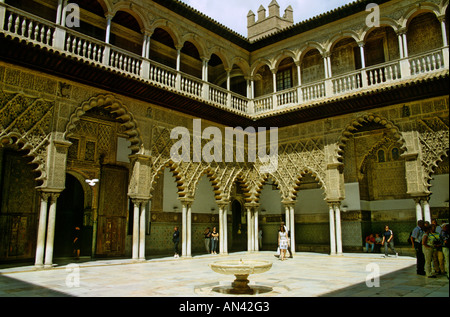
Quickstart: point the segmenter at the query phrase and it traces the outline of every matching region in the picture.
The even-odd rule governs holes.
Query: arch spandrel
[[[35,179],[38,187],[47,187],[48,177],[47,166],[48,146],[51,142],[51,125],[55,106],[54,102],[31,96],[20,93],[10,93],[0,90],[0,147],[8,146],[12,146],[20,151],[24,151],[26,157],[32,157],[32,164],[35,168],[36,177]]]

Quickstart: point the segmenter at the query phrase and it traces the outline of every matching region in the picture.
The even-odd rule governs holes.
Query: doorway
[[[84,216],[84,191],[82,186],[77,178],[70,174],[66,174],[66,180],[65,187],[57,201],[56,222],[55,230],[54,253],[54,257],[69,257],[73,256],[73,240],[75,227],[79,227],[81,231],[80,237],[81,243],[81,256],[91,256],[92,228],[85,227],[83,222]]]
[[[238,200],[234,200],[232,204],[232,230],[233,235],[232,246],[231,250],[236,252],[240,251],[247,251],[247,230],[246,226],[242,224],[242,205]]]

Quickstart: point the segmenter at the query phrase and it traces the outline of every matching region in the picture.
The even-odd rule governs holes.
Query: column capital
[[[337,200],[328,200],[327,203],[329,207],[333,207],[333,208],[337,206],[338,207],[340,207],[342,202],[343,201]]]
[[[332,53],[330,51],[326,51],[326,52],[321,53],[322,57],[325,59],[331,57]]]
[[[182,198],[179,198],[180,202],[187,207],[190,207],[194,202],[194,198],[191,198],[186,197]]]
[[[445,14],[443,15],[441,15],[437,17],[438,21],[442,23],[445,23],[446,22],[446,18]]]
[[[109,11],[105,13],[105,17],[108,21],[108,19],[111,19],[116,15],[112,12]]]
[[[407,33],[407,28],[405,27],[403,28],[401,28],[396,31],[396,33],[398,36],[402,36]]]
[[[216,201],[217,204],[219,208],[224,208],[229,206],[230,202],[229,200],[219,200],[221,201]]]
[[[134,205],[139,206],[147,204],[151,199],[153,197],[130,197]]]
[[[260,206],[260,204],[258,203],[245,203],[244,206],[244,208],[259,208]]]
[[[294,200],[288,199],[290,200],[283,200],[282,203],[284,207],[294,207],[296,203],[296,201]]]

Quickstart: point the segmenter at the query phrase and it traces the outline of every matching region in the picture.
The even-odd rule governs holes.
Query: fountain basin
[[[248,276],[252,274],[259,274],[264,273],[268,271],[272,268],[272,262],[268,261],[252,260],[227,260],[225,261],[220,261],[212,263],[209,265],[214,272],[221,274],[230,275],[234,275],[236,278],[232,284],[232,288],[230,291],[231,294],[247,294],[251,295],[255,293],[248,285],[249,281]]]
[[[243,275],[260,274],[266,272],[270,270],[272,266],[272,262],[267,261],[251,260],[244,260],[246,261],[238,260],[230,260],[228,261],[220,261],[212,263],[209,265],[214,272],[227,275]]]

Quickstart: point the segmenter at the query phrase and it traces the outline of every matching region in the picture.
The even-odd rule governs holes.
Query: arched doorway
[[[246,225],[242,225],[242,205],[238,200],[234,200],[231,207],[232,209],[232,235],[233,237],[231,250],[236,252],[237,251],[242,251],[247,250],[247,234]]]
[[[54,248],[54,257],[68,257],[73,256],[73,240],[75,227],[79,227],[81,231],[80,239],[81,241],[81,255],[87,256],[91,255],[92,228],[84,226],[84,191],[82,186],[77,178],[70,174],[66,174],[66,179],[65,188],[58,199],[56,215],[55,237]]]

